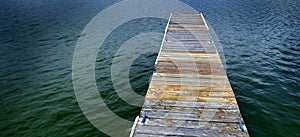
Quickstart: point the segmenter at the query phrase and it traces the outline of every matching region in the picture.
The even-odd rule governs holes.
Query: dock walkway
[[[137,118],[132,128],[131,136],[137,137],[154,136],[245,136],[249,136],[238,106],[236,99],[226,74],[222,61],[213,41],[207,24],[201,13],[175,13],[170,16],[161,47],[160,51],[155,64],[156,70],[152,76],[141,113]]]

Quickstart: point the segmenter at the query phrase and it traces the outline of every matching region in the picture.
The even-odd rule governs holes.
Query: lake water
[[[43,0],[20,1],[22,0],[6,1],[2,0],[0,6],[0,132],[0,136],[105,136],[86,119],[77,102],[74,92],[72,81],[72,60],[77,41],[85,27],[91,19],[104,9],[120,1],[94,0],[89,1],[79,0],[55,0],[51,1]],[[230,0],[219,1],[209,0],[190,1],[186,0],[185,3],[202,12],[209,23],[216,33],[222,45],[226,59],[227,73],[249,131],[250,135],[254,137],[268,136],[273,137],[293,137],[300,136],[300,19],[300,0],[242,0],[238,1]],[[127,22],[109,35],[101,47],[102,52],[98,54],[95,68],[97,85],[103,87],[99,93],[108,107],[118,116],[131,121],[139,114],[140,108],[129,104],[119,98],[115,91],[111,78],[111,66],[114,55],[123,43],[130,38],[143,32],[156,32],[163,33],[167,22],[166,20],[154,18],[143,18]],[[132,64],[129,71],[129,82],[136,94],[145,95],[149,80],[154,70],[154,64],[157,52],[140,55]],[[145,42],[145,44],[160,44],[162,38]]]

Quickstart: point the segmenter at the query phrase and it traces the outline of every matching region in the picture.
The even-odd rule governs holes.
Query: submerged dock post
[[[130,136],[140,137],[151,136],[242,136],[249,136],[245,124],[241,115],[239,109],[236,99],[228,79],[221,59],[212,39],[209,29],[202,14],[200,13],[175,13],[170,16],[161,47],[160,51],[155,64],[156,70],[152,76],[141,113],[136,119]]]

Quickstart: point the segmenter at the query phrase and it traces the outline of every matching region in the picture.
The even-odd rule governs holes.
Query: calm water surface
[[[119,1],[94,0],[90,1],[68,0],[33,0],[29,1],[15,0],[6,1],[2,0],[0,6],[0,109],[0,136],[105,136],[88,121],[82,113],[77,103],[72,84],[72,60],[76,43],[83,29],[91,19],[105,8]],[[205,17],[214,29],[222,44],[226,59],[227,71],[229,78],[239,103],[241,111],[246,122],[251,136],[255,137],[270,136],[295,137],[300,136],[300,27],[300,0],[274,0],[270,1],[246,0],[235,1],[231,0],[217,1],[213,0],[190,1],[186,0],[185,3],[200,11],[204,12]],[[100,92],[108,107],[116,114],[124,119],[133,120],[140,111],[139,107],[132,106],[121,100],[115,92],[110,78],[112,58],[123,43],[132,37],[143,32],[156,32],[163,33],[167,21],[154,18],[143,18],[125,23],[116,31],[112,32],[101,47],[103,52],[99,53],[96,64],[96,73],[97,85],[103,87]],[[154,62],[158,53],[148,53],[140,56],[133,63],[129,71],[130,83],[137,94],[145,95],[148,84],[148,80],[154,69]],[[161,39],[150,40],[150,44],[160,44]],[[144,43],[149,45],[149,40]]]

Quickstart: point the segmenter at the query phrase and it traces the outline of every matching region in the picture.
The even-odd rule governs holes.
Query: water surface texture
[[[0,10],[0,136],[105,136],[88,121],[78,106],[72,83],[72,63],[73,55],[77,41],[83,29],[92,18],[104,9],[120,1],[94,0],[89,1],[79,0],[32,0],[28,1],[22,0],[1,0]],[[293,137],[300,136],[300,50],[300,0],[225,0],[221,1],[213,0],[198,0],[192,1],[186,0],[185,3],[202,12],[209,23],[214,29],[222,44],[226,60],[227,73],[238,101],[243,116],[251,136],[256,137],[268,136],[273,137]],[[129,104],[119,98],[115,92],[111,77],[111,65],[114,55],[123,43],[134,36],[146,32],[156,32],[163,33],[167,22],[166,20],[154,18],[142,18],[125,23],[109,35],[101,47],[101,51],[106,51],[98,54],[95,70],[96,74],[97,86],[102,86],[101,95],[108,107],[116,114],[121,117],[132,121],[139,114],[140,108]],[[137,94],[145,95],[150,77],[154,70],[154,62],[158,53],[147,53],[138,57],[130,67],[129,76],[130,85]],[[145,41],[144,45],[160,44],[162,38]]]

